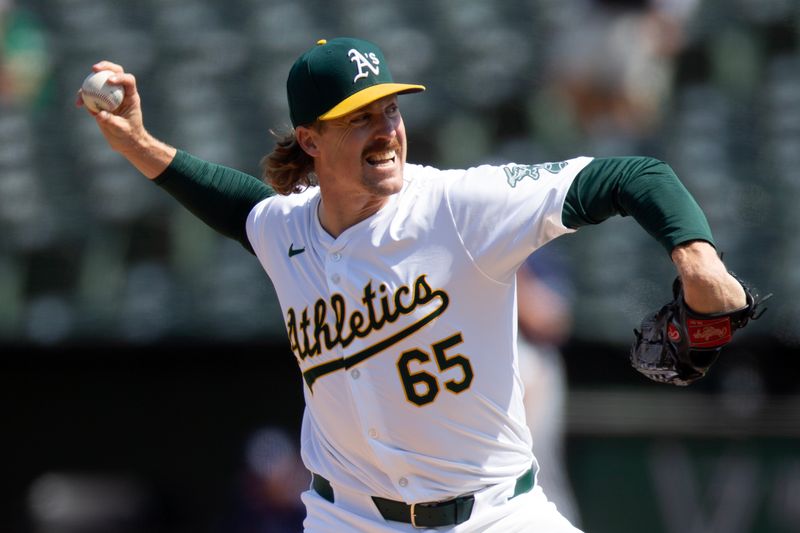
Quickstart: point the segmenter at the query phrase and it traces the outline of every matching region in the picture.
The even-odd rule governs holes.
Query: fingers
[[[106,111],[102,110],[97,113],[92,113],[92,114],[100,127],[119,127],[119,124],[115,120],[115,116],[113,113]]]
[[[115,73],[108,78],[108,83],[122,86],[124,91],[126,100],[137,94],[136,80],[134,74],[126,73],[121,65],[106,60],[102,60],[92,65],[91,70],[95,72],[107,70]],[[83,100],[80,89],[76,93],[75,105],[78,107],[85,107],[90,114],[97,115],[85,106]],[[119,112],[126,108],[126,105],[120,106]]]
[[[129,145],[131,142],[131,134],[133,127],[129,120],[112,112],[102,110],[93,115],[98,127],[115,150],[120,147]]]
[[[92,65],[92,70],[95,72],[106,70],[116,73],[108,79],[108,82],[114,84],[122,85],[125,91],[126,96],[133,94],[136,90],[136,81],[133,75],[125,72],[122,66],[107,60],[103,60]]]
[[[106,60],[102,60],[92,66],[92,70],[96,72],[104,70],[110,70],[116,73],[122,74],[125,70],[119,65],[115,63]]]
[[[108,82],[112,84],[123,86],[126,98],[136,93],[136,80],[134,74],[120,72],[108,78]]]
[[[132,94],[136,89],[136,81],[133,75],[125,72],[122,66],[107,60],[103,60],[92,65],[92,71],[97,72],[105,70],[109,70],[116,73],[108,79],[109,83],[121,85],[124,87],[126,95]]]

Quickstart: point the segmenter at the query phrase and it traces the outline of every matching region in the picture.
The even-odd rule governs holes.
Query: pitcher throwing
[[[200,159],[152,137],[143,126],[142,109],[134,76],[113,63],[99,62],[92,69],[115,71],[111,81],[125,88],[124,103],[112,113],[103,111],[94,116],[111,147],[213,228],[238,241],[257,257],[277,291],[291,347],[304,380],[305,408],[302,430],[302,457],[314,480],[303,498],[307,510],[306,533],[430,531],[564,533],[577,531],[555,508],[536,484],[537,464],[525,418],[516,349],[515,271],[529,254],[552,239],[616,215],[630,215],[663,245],[676,266],[686,304],[697,314],[717,314],[747,308],[745,290],[720,261],[704,214],[667,164],[645,157],[595,159],[589,156],[547,163],[512,162],[465,169],[442,170],[406,162],[408,145],[397,95],[424,91],[424,86],[394,82],[382,51],[373,43],[351,38],[321,40],[298,58],[288,75],[287,89],[292,129],[263,160],[264,180]]]

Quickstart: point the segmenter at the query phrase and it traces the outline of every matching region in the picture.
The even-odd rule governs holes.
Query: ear
[[[314,157],[319,156],[319,149],[317,148],[316,139],[317,132],[312,128],[302,126],[298,126],[295,130],[295,135],[297,142],[300,146],[309,156]]]

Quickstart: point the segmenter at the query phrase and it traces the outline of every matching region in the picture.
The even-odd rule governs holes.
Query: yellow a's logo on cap
[[[357,67],[357,73],[353,80],[354,84],[358,79],[367,77],[369,73],[366,69],[367,69],[377,76],[380,72],[380,62],[375,53],[371,52],[365,55],[355,49],[350,49],[348,52],[351,62],[355,63]]]

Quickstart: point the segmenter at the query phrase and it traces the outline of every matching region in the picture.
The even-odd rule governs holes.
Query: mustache
[[[400,144],[396,139],[391,141],[376,141],[368,145],[364,150],[362,154],[365,158],[368,154],[373,153],[387,151],[393,151],[400,152],[402,148]]]

